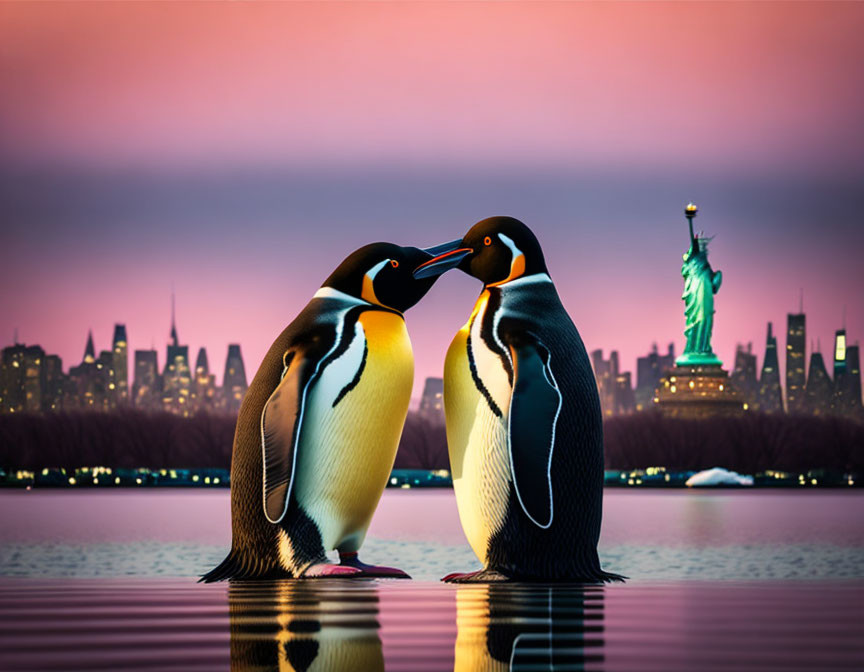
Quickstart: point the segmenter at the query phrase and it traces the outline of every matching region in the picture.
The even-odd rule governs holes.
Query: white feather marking
[[[369,281],[374,281],[377,275],[385,266],[385,265],[391,261],[390,259],[384,259],[373,266],[370,270],[366,272],[366,276],[371,280]]]
[[[511,473],[513,473],[514,484],[517,498],[526,516],[535,524],[542,529],[548,529],[552,524],[554,517],[554,501],[551,480],[551,469],[552,457],[554,449],[557,423],[562,405],[563,399],[551,368],[551,351],[537,338],[538,343],[543,346],[549,356],[544,364],[543,373],[550,385],[556,392],[558,399],[558,404],[552,426],[550,448],[547,466],[546,478],[549,492],[550,516],[548,523],[542,524],[535,519],[528,511],[521,497],[516,481],[514,464],[513,460],[512,435],[510,429],[510,421],[512,417],[512,405],[515,395],[511,395],[510,408],[508,412],[508,445]],[[497,321],[496,323],[496,341],[497,339]],[[509,360],[509,348],[506,352]]]
[[[262,502],[265,517],[270,523],[277,524],[283,519],[287,510],[296,473],[296,466],[300,436],[305,409],[307,392],[312,381],[316,379],[323,362],[337,349],[341,341],[344,324],[344,319],[347,313],[353,306],[350,305],[346,308],[338,312],[336,316],[336,335],[333,346],[317,364],[315,370],[305,384],[302,392],[299,416],[297,420],[297,428],[294,434],[294,442],[292,456],[292,467],[283,510],[277,519],[272,519],[267,512],[266,501],[267,481],[266,468],[262,468]],[[264,428],[265,417],[270,401],[269,397],[262,411],[260,421],[260,425],[262,456],[262,467],[266,464],[266,442]],[[284,366],[282,374],[283,379],[288,367]]]
[[[498,233],[498,238],[510,249],[511,253],[511,274],[513,266],[518,258],[525,255],[518,248],[513,240],[504,234],[502,233]]]
[[[355,324],[353,337],[346,351],[328,364],[321,374],[315,385],[315,403],[325,403],[329,408],[333,404],[344,387],[353,380],[362,363],[365,346],[365,332],[359,319]]]
[[[327,286],[323,286],[313,294],[313,298],[327,298],[338,299],[349,303],[353,303],[357,305],[371,305],[370,303],[362,299],[355,297],[336,289]]]
[[[499,355],[488,347],[481,334],[483,324],[488,306],[488,301],[475,316],[471,325],[470,333],[471,339],[468,345],[475,363],[477,373],[495,403],[503,413],[508,406],[512,390],[506,371],[502,364]],[[500,342],[497,338],[497,334],[492,333],[497,344],[502,347]],[[497,319],[501,309],[495,315],[495,326],[497,329]],[[504,348],[505,356],[507,353],[506,347]]]

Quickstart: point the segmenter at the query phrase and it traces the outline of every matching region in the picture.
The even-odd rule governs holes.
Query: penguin
[[[467,540],[484,567],[477,572],[449,574],[442,580],[459,583],[517,580],[595,582],[623,580],[619,575],[602,571],[597,552],[601,521],[604,459],[602,418],[597,388],[585,347],[552,282],[537,238],[525,224],[511,217],[494,217],[477,222],[462,239],[438,246],[439,254],[415,268],[414,278],[427,279],[457,267],[485,284],[467,322],[457,333],[446,354],[443,393],[449,455],[459,515]]]
[[[414,279],[412,269],[438,252],[375,242],[353,252],[336,268],[297,317],[281,333],[267,352],[242,402],[235,431],[231,471],[232,549],[221,564],[200,578],[207,583],[226,579],[347,577],[360,576],[407,577],[400,569],[367,565],[359,560],[358,552],[390,474],[407,413],[413,381],[413,355],[403,313],[422,298],[436,278]],[[329,563],[326,552],[338,549],[340,564]]]

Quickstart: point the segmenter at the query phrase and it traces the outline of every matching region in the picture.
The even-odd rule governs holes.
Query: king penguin
[[[373,576],[408,577],[398,569],[366,565],[357,555],[392,468],[410,400],[413,381],[413,352],[402,313],[422,299],[436,278],[414,279],[412,269],[438,252],[376,242],[356,250],[339,265],[292,323],[286,327],[268,350],[242,402],[236,426],[231,471],[232,549],[223,562],[201,578],[207,582],[227,579]],[[337,549],[341,563],[328,563],[326,552]]]
[[[445,582],[481,582],[513,580],[604,582],[623,578],[601,570],[597,549],[601,523],[604,457],[602,419],[597,388],[585,347],[549,276],[539,241],[525,224],[511,217],[492,217],[475,224],[462,239],[439,246],[439,255],[415,268],[414,278],[427,279],[456,267],[485,283],[467,323],[456,334],[445,357],[444,401],[448,447],[459,516],[467,538],[484,568],[476,572],[447,575]]]

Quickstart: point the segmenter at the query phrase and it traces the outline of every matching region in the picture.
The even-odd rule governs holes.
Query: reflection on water
[[[409,590],[369,580],[334,580],[326,581],[279,581],[263,583],[233,583],[228,590],[230,622],[230,659],[232,672],[274,670],[298,672],[384,671],[385,653],[381,637],[381,593],[388,597],[388,609],[395,612],[387,624],[395,636],[388,644],[388,669],[451,669],[455,672],[492,672],[512,670],[585,670],[588,663],[602,663],[604,587],[505,584],[450,587],[425,585]],[[437,614],[451,612],[455,590],[457,632],[454,645],[449,627],[438,630]],[[423,635],[410,625],[413,620],[426,629]],[[444,646],[444,656],[434,648]]]
[[[389,672],[448,672],[470,670],[583,670],[680,672],[694,670],[864,670],[864,528],[861,524],[861,493],[606,493],[601,555],[605,566],[632,576],[625,586],[592,587],[509,584],[450,586],[436,581],[447,572],[470,568],[476,560],[464,540],[452,492],[386,492],[363,550],[368,559],[405,568],[417,581],[336,580],[250,584],[195,584],[195,576],[222,559],[230,541],[228,493],[0,492],[0,652],[0,670],[147,670],[192,672],[196,670],[385,670]]]
[[[515,670],[587,670],[653,672],[768,670],[861,670],[864,659],[864,585],[860,582],[715,582],[639,583],[600,587],[524,585],[454,586],[431,582],[330,580],[260,584],[195,584],[192,580],[80,579],[45,580],[0,578],[0,670],[74,670],[291,671],[484,672]]]
[[[230,638],[231,672],[274,670],[297,672],[337,672],[362,670],[372,672],[385,669],[378,622],[379,602],[377,586],[371,581],[280,581],[261,583],[234,583],[229,589]]]
[[[496,584],[490,585],[459,587],[457,595],[457,621],[458,633],[456,642],[454,672],[494,672],[512,670],[584,670],[586,662],[602,662],[604,587],[514,585]]]

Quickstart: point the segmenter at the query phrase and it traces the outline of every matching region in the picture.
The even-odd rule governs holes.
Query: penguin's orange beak
[[[464,258],[473,252],[472,248],[462,247],[462,240],[458,239],[447,243],[424,249],[426,253],[434,255],[433,258],[419,265],[413,272],[413,278],[419,279],[442,275],[447,271],[457,267]]]

